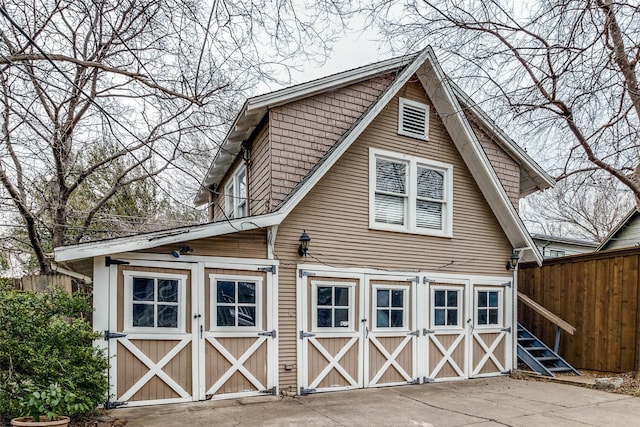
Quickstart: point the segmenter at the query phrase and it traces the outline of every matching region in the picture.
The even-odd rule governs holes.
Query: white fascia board
[[[353,143],[393,98],[426,59],[432,48],[428,47],[421,51],[411,64],[406,67],[402,72],[382,94],[375,102],[373,106],[365,115],[344,137],[341,141],[336,142],[337,145],[335,149],[313,174],[309,179],[305,181],[292,197],[283,204],[279,211],[286,217],[319,181],[327,172],[348,149]]]
[[[463,111],[433,53],[429,49],[429,55],[417,74],[420,81],[436,109],[453,141],[475,180],[510,242],[514,248],[527,248],[531,250],[538,264],[541,265],[543,258],[508,197],[489,161]]]
[[[394,58],[327,76],[308,82],[286,88],[267,94],[254,97],[248,100],[248,111],[271,108],[292,102],[348,85],[372,78],[377,75],[384,74],[392,70],[406,65],[412,62],[418,54],[411,54],[404,56]]]
[[[517,162],[529,172],[532,177],[536,176],[540,179],[534,181],[537,187],[541,190],[555,186],[556,180],[552,177],[526,153],[523,149],[489,118],[487,114],[458,86],[454,84],[450,84],[453,92],[460,101],[464,103],[465,107],[471,110],[474,114],[491,133],[502,143],[503,147],[508,150],[511,155],[515,157]]]
[[[222,222],[212,223],[185,228],[167,230],[134,236],[61,247],[54,249],[55,262],[68,261],[125,252],[133,252],[169,244],[179,243],[192,240],[217,236],[242,231],[246,231],[280,224],[284,217],[280,212],[263,215],[236,219]]]

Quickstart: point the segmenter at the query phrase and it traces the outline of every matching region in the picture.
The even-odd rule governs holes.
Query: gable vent
[[[428,139],[428,129],[429,109],[428,105],[402,98],[400,98],[399,111],[399,123],[398,132],[399,134],[426,140]]]

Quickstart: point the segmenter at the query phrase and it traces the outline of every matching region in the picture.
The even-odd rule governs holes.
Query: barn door
[[[424,306],[429,307],[428,320],[428,329],[422,331],[427,339],[427,381],[437,381],[468,378],[467,357],[467,338],[469,325],[471,321],[468,317],[467,306],[467,298],[468,283],[444,283],[440,282],[430,282],[428,296],[430,303]]]
[[[117,357],[111,359],[111,376],[115,378],[111,403],[125,402],[130,406],[189,401],[193,400],[194,390],[194,368],[198,357],[194,345],[196,336],[192,328],[192,283],[190,270],[163,269],[128,266],[119,266],[114,291],[116,295],[110,315],[110,330],[106,332],[109,343],[109,353]]]
[[[497,285],[474,285],[473,296],[473,303],[471,345],[471,377],[493,376],[497,374],[504,373],[510,369],[511,353],[510,337],[511,329],[511,314],[509,301],[511,297],[510,288],[495,284]]]
[[[272,362],[277,336],[273,306],[273,293],[266,273],[255,271],[245,271],[210,269],[204,297],[205,301],[205,309],[201,344],[203,361],[201,381],[201,398],[214,399],[258,395],[262,393],[276,393],[276,376],[273,371],[278,363]]]
[[[414,306],[416,278],[396,277],[377,277],[373,276],[368,278],[365,295],[366,307],[364,373],[365,387],[407,384],[416,382],[416,369],[415,360],[416,342],[420,332],[416,327],[416,314]]]
[[[299,339],[300,348],[299,357],[300,363],[298,377],[300,387],[299,394],[305,394],[318,391],[342,390],[362,387],[362,342],[361,295],[363,284],[362,278],[326,277],[303,276],[301,282],[301,292],[300,307],[298,311]]]

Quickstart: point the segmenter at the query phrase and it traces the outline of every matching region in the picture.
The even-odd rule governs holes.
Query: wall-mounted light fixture
[[[505,266],[507,271],[512,270],[510,269],[515,269],[519,261],[519,256],[518,252],[514,250],[511,255]]]
[[[300,256],[306,256],[307,252],[309,248],[309,243],[311,239],[309,235],[306,232],[306,230],[303,230],[303,232],[299,239],[300,244],[298,250],[299,257]]]
[[[181,246],[178,250],[174,250],[170,253],[173,257],[178,258],[182,255],[189,254],[193,252],[193,248],[189,246],[185,245],[186,246]]]

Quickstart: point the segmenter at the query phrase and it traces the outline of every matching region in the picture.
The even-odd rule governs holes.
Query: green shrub
[[[34,393],[50,393],[52,384],[55,388],[54,392],[72,396],[73,400],[67,409],[69,413],[57,415],[78,415],[96,407],[105,400],[108,388],[106,373],[108,362],[104,354],[92,347],[92,341],[99,337],[84,319],[92,310],[85,297],[69,295],[63,291],[55,289],[48,293],[37,293],[13,290],[0,284],[0,421],[30,414],[29,401],[34,397]]]

